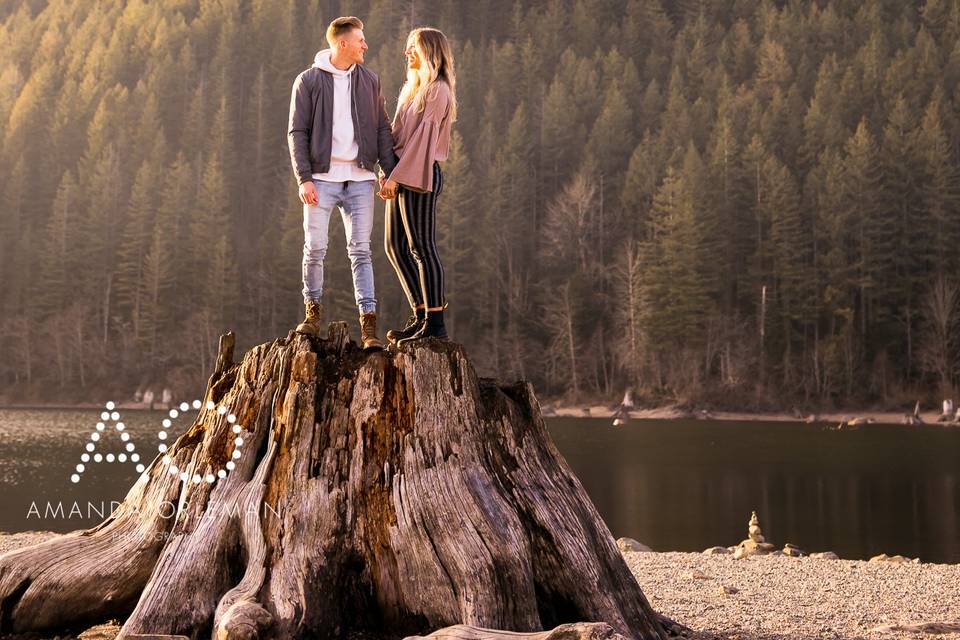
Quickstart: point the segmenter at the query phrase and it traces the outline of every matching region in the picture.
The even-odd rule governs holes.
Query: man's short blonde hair
[[[343,17],[339,17],[332,21],[329,25],[326,32],[326,38],[331,47],[335,47],[339,38],[353,29],[358,29],[362,30],[364,27],[362,22],[359,18],[352,16],[347,16]]]

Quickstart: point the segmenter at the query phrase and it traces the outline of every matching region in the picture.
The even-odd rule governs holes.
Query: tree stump
[[[608,529],[548,435],[530,384],[478,379],[461,346],[429,340],[401,351],[365,353],[350,341],[345,323],[332,323],[326,339],[312,340],[297,334],[252,348],[239,363],[232,363],[232,335],[221,340],[221,354],[204,399],[227,406],[242,427],[243,451],[226,478],[196,482],[232,458],[235,434],[226,416],[205,407],[165,454],[158,455],[128,493],[121,507],[98,526],[0,556],[0,633],[75,628],[114,618],[126,620],[119,637],[181,635],[193,639],[403,637],[457,624],[530,633],[577,621],[605,622],[617,633],[642,640],[666,638],[662,625],[626,565]]]

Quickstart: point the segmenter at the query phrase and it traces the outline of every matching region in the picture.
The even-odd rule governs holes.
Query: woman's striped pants
[[[399,185],[397,197],[386,202],[385,229],[385,248],[388,258],[396,271],[412,309],[425,303],[427,308],[436,308],[444,306],[444,275],[436,243],[436,204],[443,187],[443,179],[439,163],[433,162],[433,192],[416,192]]]

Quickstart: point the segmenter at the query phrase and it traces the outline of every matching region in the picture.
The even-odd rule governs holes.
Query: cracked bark
[[[345,323],[332,323],[326,339],[313,341],[295,334],[251,349],[238,364],[232,362],[232,335],[226,335],[205,398],[229,407],[244,427],[243,453],[227,478],[196,484],[169,473],[160,456],[148,466],[149,480],[133,485],[120,509],[96,527],[0,556],[0,633],[73,628],[113,618],[126,619],[119,638],[151,634],[226,639],[346,637],[356,632],[390,638],[435,632],[458,638],[471,629],[490,635],[497,629],[536,633],[565,623],[596,622],[589,637],[664,638],[666,634],[585,492],[550,440],[531,386],[478,379],[460,345],[428,341],[414,349],[366,354],[349,339]],[[203,475],[220,467],[232,455],[231,425],[218,412],[205,410],[167,452],[179,469]],[[163,502],[179,505],[175,517],[165,517]]]

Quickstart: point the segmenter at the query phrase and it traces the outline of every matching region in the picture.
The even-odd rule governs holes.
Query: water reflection
[[[960,494],[956,488],[960,469],[960,431],[934,426],[915,428],[875,424],[856,431],[825,431],[807,424],[686,421],[635,421],[616,429],[607,420],[560,418],[547,421],[557,446],[578,475],[615,536],[632,536],[658,550],[698,551],[713,545],[731,546],[746,537],[746,524],[752,510],[757,510],[765,536],[779,546],[789,541],[808,551],[832,550],[845,558],[866,558],[879,553],[919,556],[923,561],[960,563]],[[85,513],[88,505],[121,501],[137,476],[134,465],[113,463],[88,464],[81,483],[74,485],[68,480],[98,419],[99,410],[0,410],[0,531],[44,530],[67,531],[96,525],[98,518],[27,518],[32,503],[79,503]],[[156,434],[163,412],[127,411],[122,416],[145,465],[156,456]],[[98,452],[122,451],[119,438],[105,436]]]
[[[779,546],[789,541],[808,551],[831,550],[846,558],[866,558],[880,553],[901,554],[932,562],[960,562],[957,479],[960,468],[960,431],[936,426],[910,428],[893,425],[874,425],[855,431],[827,431],[807,424],[685,421],[637,422],[615,430],[604,420],[557,418],[547,423],[558,447],[579,476],[615,536],[632,536],[658,550],[698,551],[713,545],[730,546],[745,538],[750,511],[757,510],[766,538]]]
[[[94,526],[122,500],[139,475],[131,462],[87,462],[80,482],[75,484],[69,480],[99,419],[100,410],[42,410],[0,409],[0,530],[11,532],[30,530],[70,531]],[[157,454],[157,435],[164,412],[124,410],[122,419],[143,463],[148,466]],[[95,449],[102,454],[127,452],[118,432],[107,428]],[[185,420],[178,433],[187,427]],[[80,511],[70,515],[74,507]]]

